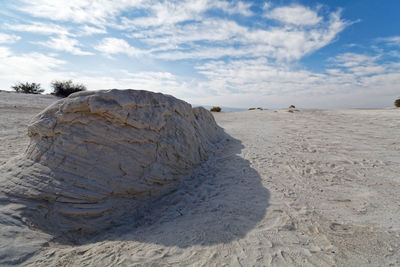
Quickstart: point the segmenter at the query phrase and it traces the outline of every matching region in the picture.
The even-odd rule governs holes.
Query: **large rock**
[[[148,206],[151,201],[175,189],[183,179],[188,178],[196,166],[207,159],[208,154],[224,135],[222,129],[218,127],[211,113],[202,108],[193,108],[188,104],[171,96],[144,91],[128,90],[108,90],[77,93],[58,101],[33,118],[28,130],[31,141],[24,155],[14,159],[1,167],[6,176],[0,190],[11,198],[25,205],[25,215],[33,226],[49,231],[78,231],[91,232],[100,230],[119,222],[126,216],[132,217]]]

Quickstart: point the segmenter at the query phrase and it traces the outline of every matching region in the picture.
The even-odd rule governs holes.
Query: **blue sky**
[[[88,89],[130,88],[148,90],[170,94],[194,104],[227,106],[244,108],[258,106],[269,108],[287,107],[291,104],[301,107],[310,108],[390,107],[400,93],[400,0],[334,0],[314,1],[310,0],[248,1],[206,0],[159,1],[153,0],[72,0],[68,1],[52,0],[22,0],[10,1],[0,0],[0,89],[7,90],[18,81],[39,82],[49,92],[51,81],[69,79],[87,85]]]

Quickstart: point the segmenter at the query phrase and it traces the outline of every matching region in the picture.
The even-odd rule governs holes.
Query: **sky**
[[[140,89],[169,94],[195,105],[212,105],[243,108],[253,107],[276,108],[287,107],[292,104],[304,108],[369,108],[392,107],[394,100],[400,96],[400,0],[283,0],[251,1],[205,0],[68,0],[0,0],[0,89],[7,90],[18,82],[39,82],[47,93],[51,92],[50,85],[53,80],[69,80],[86,85],[89,90],[108,89]]]

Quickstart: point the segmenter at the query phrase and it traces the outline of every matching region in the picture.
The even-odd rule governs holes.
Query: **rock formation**
[[[106,91],[92,91],[76,93],[58,101],[33,118],[28,129],[28,134],[31,140],[25,154],[10,161],[1,167],[5,177],[1,190],[15,201],[25,205],[25,217],[35,226],[47,231],[75,232],[73,231],[95,232],[118,223],[126,216],[135,216],[153,200],[174,190],[182,180],[190,176],[195,167],[207,159],[208,155],[213,148],[224,136],[222,129],[218,127],[211,113],[203,108],[193,108],[188,104],[171,96],[144,91],[130,90],[110,90]]]

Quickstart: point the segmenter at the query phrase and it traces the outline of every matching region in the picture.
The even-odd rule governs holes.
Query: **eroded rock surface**
[[[58,101],[33,118],[28,130],[31,140],[25,154],[10,161],[1,167],[6,177],[0,191],[16,201],[25,205],[24,215],[36,227],[50,231],[75,231],[94,232],[119,223],[127,215],[134,216],[149,205],[151,201],[175,189],[179,183],[190,175],[196,166],[207,159],[208,154],[224,135],[222,129],[218,127],[211,113],[202,108],[193,108],[188,104],[171,96],[144,91],[130,90],[108,90],[110,91],[84,92],[78,93]]]

